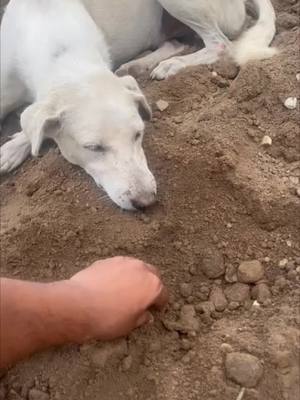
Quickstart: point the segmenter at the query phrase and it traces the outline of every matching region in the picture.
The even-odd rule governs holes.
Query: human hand
[[[109,259],[95,262],[93,265],[73,276],[69,281],[71,285],[80,297],[80,310],[86,309],[82,323],[87,327],[84,336],[78,340],[83,341],[89,339],[109,340],[126,335],[136,328],[149,321],[151,317],[148,309],[152,307],[161,308],[167,303],[168,297],[167,291],[163,285],[155,268],[136,259],[124,257],[117,257]]]

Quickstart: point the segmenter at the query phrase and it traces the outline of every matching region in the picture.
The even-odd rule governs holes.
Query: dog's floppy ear
[[[133,96],[138,106],[139,112],[144,121],[150,121],[152,117],[152,111],[150,106],[140,88],[137,82],[133,77],[128,75],[128,76],[121,77],[122,82],[124,85]]]
[[[38,156],[41,147],[44,139],[54,137],[56,133],[60,130],[63,116],[63,111],[59,109],[58,104],[48,99],[47,100],[35,103],[31,105],[25,109],[21,116],[21,127],[23,131],[31,143],[31,152],[33,156]]]

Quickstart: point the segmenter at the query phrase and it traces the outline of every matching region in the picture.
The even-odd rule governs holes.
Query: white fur
[[[229,39],[237,37],[243,27],[246,14],[244,0],[11,0],[3,18],[1,29],[1,114],[2,118],[21,104],[31,103],[21,116],[22,131],[1,148],[0,173],[8,172],[22,163],[30,153],[37,157],[43,141],[46,137],[54,140],[67,160],[84,168],[121,208],[132,209],[147,206],[153,203],[156,192],[156,183],[148,167],[142,147],[144,121],[151,117],[151,109],[133,77],[126,76],[121,79],[112,73],[114,69],[146,50],[157,50],[152,55],[121,67],[118,72],[127,73],[137,65],[141,71],[151,67],[153,78],[164,79],[176,73],[186,66],[215,62],[224,50],[228,50],[240,64],[252,59],[265,57],[274,53],[268,46],[274,34],[274,12],[269,0],[254,0],[259,10],[259,20],[257,25],[242,35],[240,39],[232,44]],[[177,19],[187,25],[203,38],[206,48],[186,56],[177,56],[185,48],[176,41],[164,43],[165,37],[161,32],[164,8]]]

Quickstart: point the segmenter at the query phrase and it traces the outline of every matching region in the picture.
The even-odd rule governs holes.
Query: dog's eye
[[[83,147],[85,148],[92,151],[102,153],[104,153],[108,150],[102,145],[87,145]]]
[[[134,138],[134,140],[135,142],[139,140],[140,138],[141,140],[142,135],[139,131],[138,134],[137,132]]]

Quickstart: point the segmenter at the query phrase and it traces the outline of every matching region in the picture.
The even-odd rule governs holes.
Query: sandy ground
[[[299,0],[277,0],[278,30],[276,43],[282,52],[271,60],[250,64],[238,72],[225,65],[193,68],[166,82],[152,82],[145,77],[141,83],[154,108],[154,119],[147,127],[146,152],[159,185],[159,201],[157,206],[143,214],[124,213],[115,207],[83,172],[64,161],[57,149],[51,148],[42,158],[27,161],[19,170],[1,181],[1,273],[5,276],[45,281],[67,278],[96,259],[119,254],[137,256],[160,267],[165,281],[172,293],[170,305],[164,314],[157,315],[153,325],[135,332],[124,340],[109,344],[93,343],[82,346],[72,346],[38,355],[12,369],[2,376],[0,383],[0,399],[15,400],[141,400],[236,400],[240,394],[239,400],[295,400],[300,398],[299,342],[300,252],[300,145],[299,110],[288,110],[283,103],[290,96],[300,97],[296,75],[300,72],[299,57]],[[158,100],[168,101],[169,107],[161,113],[155,105]],[[6,123],[5,131],[14,130],[11,116]],[[265,135],[272,139],[272,144],[267,146],[261,144]],[[256,261],[245,266],[244,261]]]

